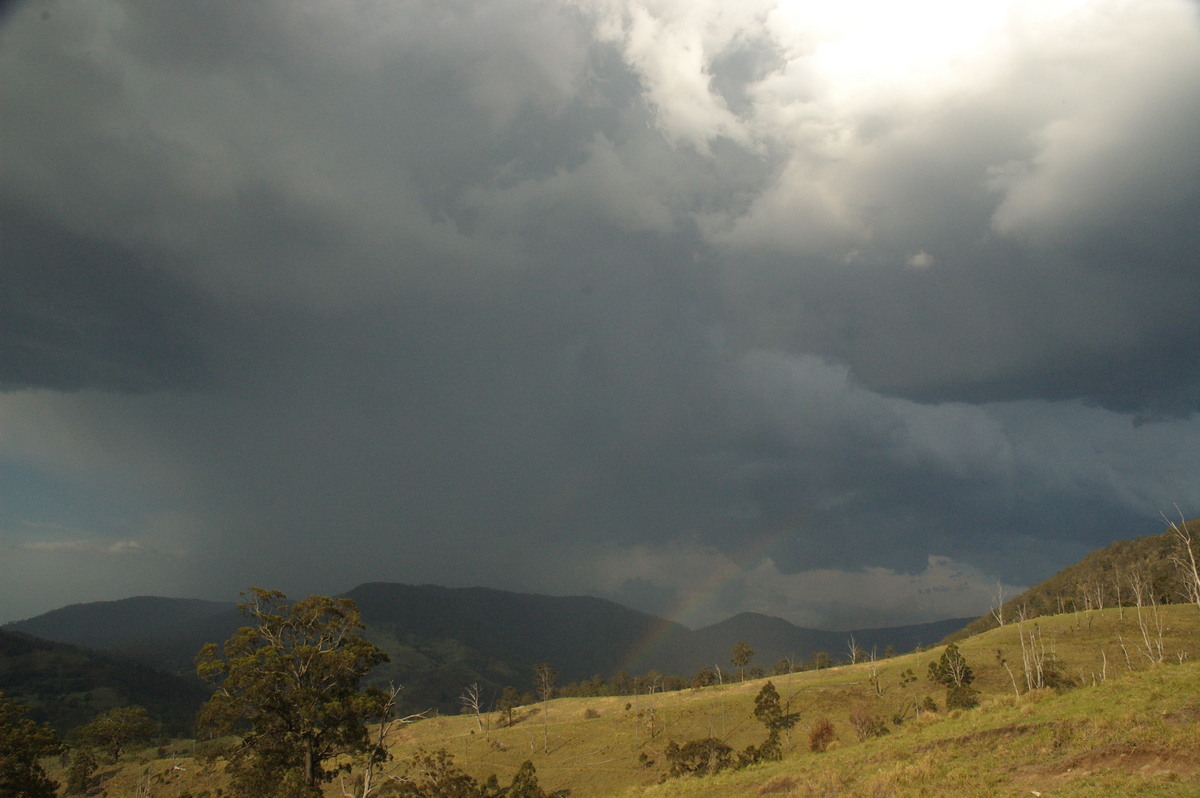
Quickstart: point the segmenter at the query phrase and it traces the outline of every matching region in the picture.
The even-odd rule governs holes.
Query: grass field
[[[419,748],[448,750],[463,769],[481,781],[494,772],[505,785],[525,759],[534,762],[542,788],[576,798],[599,796],[1148,796],[1200,796],[1200,611],[1193,605],[1142,610],[1141,624],[1133,607],[1038,618],[1019,627],[1011,624],[960,642],[959,647],[976,676],[981,702],[977,709],[944,711],[945,690],[926,678],[929,663],[940,657],[942,647],[881,661],[771,677],[798,722],[784,743],[784,760],[707,777],[663,780],[666,744],[716,735],[738,750],[764,739],[764,729],[752,716],[754,698],[766,680],[633,697],[569,698],[523,708],[516,724],[498,729],[499,716],[460,716],[432,718],[400,728],[392,737],[392,773],[403,773],[407,759]],[[204,765],[190,756],[195,744],[183,740],[160,757],[154,750],[105,773],[108,796],[144,794],[168,798],[214,796],[223,785],[219,765]],[[1027,690],[1019,635],[1036,631],[1043,649],[1058,656],[1064,674],[1079,686],[1064,690]],[[854,710],[883,718],[889,733],[859,742],[848,719]],[[821,717],[831,720],[837,737],[826,753],[812,753],[808,746],[808,727]],[[927,696],[939,706],[938,712],[915,712]],[[342,795],[335,782],[326,794]],[[904,684],[908,669],[918,677]]]

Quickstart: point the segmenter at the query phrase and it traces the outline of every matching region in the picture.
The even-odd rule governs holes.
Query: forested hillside
[[[1119,541],[1089,554],[1080,561],[1065,568],[1041,583],[1003,602],[999,609],[972,622],[945,639],[950,640],[962,639],[1023,617],[1036,617],[1071,611],[1143,604],[1167,604],[1194,601],[1191,577],[1184,567],[1189,555],[1179,533],[1200,539],[1200,518],[1174,524],[1161,534]]]
[[[36,638],[24,634],[0,630],[0,691],[30,707],[32,718],[49,723],[63,733],[90,720],[97,714],[110,708],[135,704],[142,706],[172,734],[193,734],[196,709],[210,692],[196,679],[181,678],[127,659]]]

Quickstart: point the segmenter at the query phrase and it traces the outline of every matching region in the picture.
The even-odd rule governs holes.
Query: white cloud
[[[1200,25],[1195,8],[1186,3],[1157,0],[1146,3],[1099,3],[1070,17],[1071,26],[1055,37],[1045,35],[1032,43],[1026,61],[1040,65],[1038,92],[1047,118],[1028,132],[1034,150],[1029,157],[992,166],[989,184],[1000,197],[991,225],[1000,233],[1042,240],[1068,236],[1106,222],[1120,223],[1132,197],[1138,197],[1142,207],[1134,213],[1150,215],[1196,190],[1200,172],[1194,129],[1200,119]]]
[[[667,614],[693,628],[722,620],[742,610],[785,618],[798,625],[813,628],[860,628],[865,624],[911,623],[986,614],[997,590],[997,579],[973,567],[944,556],[930,555],[923,570],[912,573],[868,565],[857,569],[824,568],[785,573],[767,556],[741,566],[727,555],[709,547],[670,544],[659,546],[635,546],[595,558],[586,574],[577,574],[591,590],[617,596],[627,581],[637,580],[675,593],[677,601]],[[1004,584],[1005,595],[1012,596],[1022,588]]]
[[[96,554],[117,556],[130,555],[141,555],[153,552],[138,540],[120,540],[107,543],[103,543],[92,540],[56,540],[54,541],[32,541],[19,544],[24,551],[37,552],[79,554],[92,555]]]
[[[934,257],[924,250],[921,250],[908,258],[905,265],[910,269],[916,271],[927,271],[934,265],[935,261]]]

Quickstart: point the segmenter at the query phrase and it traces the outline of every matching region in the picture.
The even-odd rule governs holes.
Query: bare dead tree
[[[1142,637],[1142,645],[1137,647],[1139,652],[1148,658],[1151,664],[1160,663],[1164,660],[1163,624],[1158,607],[1157,597],[1148,576],[1138,567],[1129,572],[1130,586],[1134,596],[1137,623]]]
[[[474,714],[480,732],[484,732],[481,711],[481,689],[478,683],[472,683],[465,688],[463,693],[459,698],[463,711]]]
[[[877,697],[882,697],[883,691],[877,667],[877,654],[876,647],[873,646],[868,655],[869,661],[869,681],[873,688]]]
[[[553,694],[557,676],[556,671],[549,663],[540,663],[534,667],[534,681],[542,706],[544,741],[544,753],[548,753],[548,702]]]
[[[1005,594],[1003,586],[999,578],[996,583],[996,591],[993,595],[994,603],[991,613],[997,623],[1001,627],[1005,625],[1003,610]]]
[[[1127,671],[1132,671],[1133,669],[1131,658],[1129,652],[1122,635],[1118,633],[1118,641],[1119,645],[1122,650],[1125,659]]]
[[[1119,618],[1123,619],[1124,615],[1124,605],[1122,599],[1122,583],[1121,574],[1119,568],[1114,565],[1113,575],[1116,597],[1116,602],[1119,614]]]
[[[428,712],[417,713],[399,717],[393,715],[397,698],[404,685],[390,684],[387,693],[387,699],[380,714],[378,723],[371,738],[372,744],[359,763],[361,777],[346,785],[344,775],[339,775],[339,783],[344,798],[369,798],[389,779],[385,778],[384,767],[392,758],[387,746],[389,734],[398,726],[413,723],[428,716]]]
[[[1046,687],[1046,678],[1045,667],[1048,657],[1052,655],[1047,651],[1044,636],[1039,625],[1035,623],[1027,634],[1023,623],[1018,625],[1018,630],[1022,653],[1023,668],[1028,690],[1040,689]]]
[[[996,659],[1005,669],[1010,677],[1010,678],[1014,691],[1015,698],[1019,701],[1020,695],[1019,689],[1013,671],[1009,665],[1007,659],[1001,649],[996,649]]]
[[[1179,523],[1167,520],[1176,542],[1176,551],[1172,558],[1183,579],[1184,585],[1184,593],[1190,603],[1195,603],[1200,609],[1200,564],[1197,559],[1196,547],[1192,531],[1177,505],[1175,510],[1181,514]]]
[[[856,643],[855,637],[852,634],[847,641],[848,650],[850,655],[851,664],[856,664],[858,660],[861,650]]]

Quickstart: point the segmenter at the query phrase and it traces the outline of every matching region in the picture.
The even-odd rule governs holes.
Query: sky
[[[1115,540],[1161,532],[1167,519],[1200,514],[1200,5],[1191,0],[788,1],[784,0],[258,0],[253,3],[163,3],[156,0],[27,0],[0,11],[0,622],[28,617],[66,604],[147,594],[231,599],[251,584],[306,596],[378,580],[601,596],[696,626],[749,610],[824,629],[864,628],[974,615]]]

